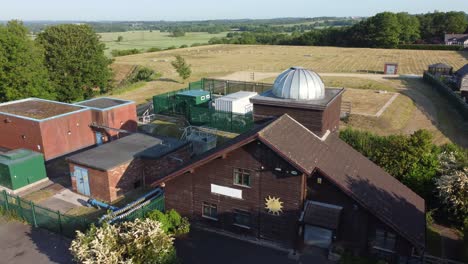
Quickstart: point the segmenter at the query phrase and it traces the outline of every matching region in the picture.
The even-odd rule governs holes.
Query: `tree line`
[[[9,101],[29,97],[37,97],[68,102],[77,101],[93,97],[97,94],[107,93],[111,86],[112,73],[109,66],[112,61],[104,56],[105,45],[99,41],[99,37],[89,25],[64,24],[47,27],[33,40],[29,34],[28,29],[19,21],[10,21],[5,25],[0,25],[0,102]]]
[[[468,20],[467,15],[463,12],[438,12],[419,15],[411,15],[407,13],[398,13],[384,12],[375,15],[350,26],[319,29],[315,29],[305,32],[301,32],[295,31],[290,34],[279,33],[274,31],[266,31],[229,33],[225,38],[212,38],[209,44],[259,44],[282,45],[303,45],[326,46],[361,47],[382,48],[396,48],[400,45],[411,44],[432,44],[443,43],[444,33],[461,33],[468,32]]]

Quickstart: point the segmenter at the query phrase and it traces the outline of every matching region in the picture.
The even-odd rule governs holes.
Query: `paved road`
[[[0,263],[11,264],[18,264],[31,263],[35,264],[58,263],[72,263],[72,257],[68,250],[70,244],[70,240],[41,229],[34,229],[27,225],[14,221],[10,221],[8,222],[0,218]]]

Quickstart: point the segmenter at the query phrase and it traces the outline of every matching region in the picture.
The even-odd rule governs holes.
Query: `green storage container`
[[[211,97],[209,92],[202,90],[190,90],[186,91],[180,92],[176,94],[176,99],[185,101],[192,105],[198,105],[206,103],[206,102],[210,101]]]
[[[13,190],[16,190],[46,178],[47,176],[45,168],[44,159],[43,155],[40,153],[25,149],[19,149],[0,154],[0,185]]]

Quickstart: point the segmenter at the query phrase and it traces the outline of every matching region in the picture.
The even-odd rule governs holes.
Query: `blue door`
[[[99,145],[103,144],[102,135],[102,133],[100,132],[95,132],[96,140],[97,145]]]
[[[86,169],[79,167],[75,166],[74,175],[75,173],[77,187],[77,191],[82,194],[88,196],[90,196],[89,182],[88,179],[88,172]]]

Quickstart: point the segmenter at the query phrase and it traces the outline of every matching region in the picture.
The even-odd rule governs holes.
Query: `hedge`
[[[398,49],[402,49],[419,50],[445,50],[460,51],[467,50],[462,46],[454,45],[434,44],[402,44],[397,46]]]
[[[441,94],[447,98],[461,115],[464,119],[468,120],[468,103],[465,102],[461,96],[456,93],[447,85],[433,75],[427,72],[424,72],[423,79],[427,82],[431,84],[433,88],[434,88]]]

